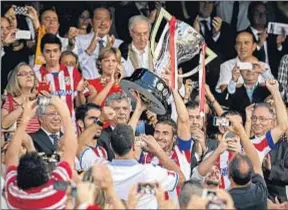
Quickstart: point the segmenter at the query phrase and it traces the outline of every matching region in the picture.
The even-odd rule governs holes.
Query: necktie
[[[208,25],[208,21],[206,20],[202,20],[201,23],[204,27],[204,30],[203,35],[205,40],[207,40],[208,39],[211,32],[209,29]],[[211,33],[211,35],[210,38],[212,35]]]
[[[265,62],[266,62],[266,56],[264,47],[264,43],[258,52],[258,56],[257,56],[260,61]],[[258,33],[258,43],[260,41],[260,37],[261,33]]]
[[[104,40],[101,39],[98,41],[99,45],[99,55],[101,52],[102,48],[104,48]]]
[[[231,25],[235,30],[236,32],[237,30],[238,17],[239,11],[239,1],[234,1],[233,8],[232,16],[231,21],[230,25],[231,23]]]
[[[51,133],[50,138],[53,139],[53,144],[54,142],[55,149],[57,149],[57,143],[59,139],[58,135],[54,134],[52,134]]]

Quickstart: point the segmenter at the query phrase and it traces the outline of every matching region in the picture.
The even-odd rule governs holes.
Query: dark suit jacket
[[[245,121],[245,119],[246,114],[245,113],[245,108],[250,105],[254,103],[259,103],[264,102],[264,100],[271,94],[265,86],[260,86],[258,85],[255,89],[252,96],[252,102],[250,102],[250,100],[247,94],[246,89],[243,84],[241,87],[236,88],[236,90],[234,94],[230,94],[228,93],[228,89],[227,87],[223,93],[222,93],[227,100],[227,104],[226,104],[230,109],[231,110],[239,111]],[[227,97],[227,93],[228,95],[228,100]]]
[[[274,77],[277,78],[278,76],[278,69],[282,56],[285,54],[287,46],[285,45],[288,45],[286,40],[282,45],[282,51],[278,51],[276,41],[277,36],[272,34],[269,34],[268,38],[266,39],[267,45],[267,49],[269,65],[271,69],[271,71]],[[256,49],[253,54],[256,57],[260,60],[261,60],[262,55],[261,51],[259,51]],[[253,34],[255,41],[256,39],[256,38],[253,33],[250,27],[244,30]],[[264,49],[264,46],[261,47]]]
[[[47,155],[51,155],[55,152],[56,148],[55,147],[52,143],[48,135],[41,129],[40,128],[37,132],[29,134],[31,137],[33,141],[35,147],[38,153],[39,152],[43,152]]]

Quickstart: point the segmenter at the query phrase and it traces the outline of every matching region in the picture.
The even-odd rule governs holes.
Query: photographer
[[[35,152],[28,152],[19,159],[17,152],[20,150],[22,136],[23,136],[28,123],[35,113],[37,108],[36,101],[29,101],[25,103],[23,115],[21,123],[15,133],[7,150],[5,161],[7,169],[5,188],[7,193],[7,204],[9,208],[20,208],[24,209],[28,208],[43,208],[64,209],[67,198],[65,192],[57,191],[53,190],[53,185],[56,180],[61,181],[69,181],[72,176],[72,171],[76,154],[77,146],[77,140],[75,136],[68,107],[60,98],[53,96],[51,99],[51,103],[55,106],[63,122],[65,133],[63,138],[64,152],[62,156],[61,161],[54,171],[50,174],[47,173],[46,165],[41,157]]]

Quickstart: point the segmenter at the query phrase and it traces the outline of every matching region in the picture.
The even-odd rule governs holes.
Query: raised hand
[[[28,123],[34,116],[38,107],[37,105],[37,101],[36,100],[32,100],[32,101],[27,100],[24,104],[24,108],[22,116],[22,123]]]
[[[112,107],[105,106],[102,108],[101,115],[99,118],[101,122],[111,121],[115,118],[116,114],[114,110],[115,109],[110,108]]]
[[[213,35],[216,35],[220,32],[222,24],[222,19],[219,17],[214,17],[212,21],[212,25],[213,27],[212,31]]]
[[[232,72],[232,80],[237,83],[240,76],[240,70],[238,66],[236,65],[238,64],[236,64],[233,69]]]
[[[278,84],[277,80],[273,79],[267,79],[266,81],[265,79],[265,84],[267,89],[269,90],[271,94],[277,92],[279,92],[279,82]]]

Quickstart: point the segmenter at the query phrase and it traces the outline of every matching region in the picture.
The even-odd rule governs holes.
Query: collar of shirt
[[[259,34],[260,32],[251,26],[250,27],[253,34],[256,38],[257,42],[259,38],[258,32]]]
[[[50,135],[53,135],[51,134],[56,135],[60,138],[60,132],[52,133],[49,132],[42,127],[41,128],[49,137],[50,139]]]
[[[111,165],[116,166],[133,166],[139,164],[137,161],[138,160],[132,159],[124,159],[126,160],[122,159],[113,159],[111,163]]]
[[[212,24],[211,23],[211,17],[210,16],[206,18],[199,17],[199,22],[204,21],[204,20],[207,21],[208,25]]]
[[[133,43],[132,41],[132,50],[136,52],[137,54],[137,55],[141,56],[146,53],[148,53],[148,43],[144,49],[144,51],[142,52],[137,49]]]

